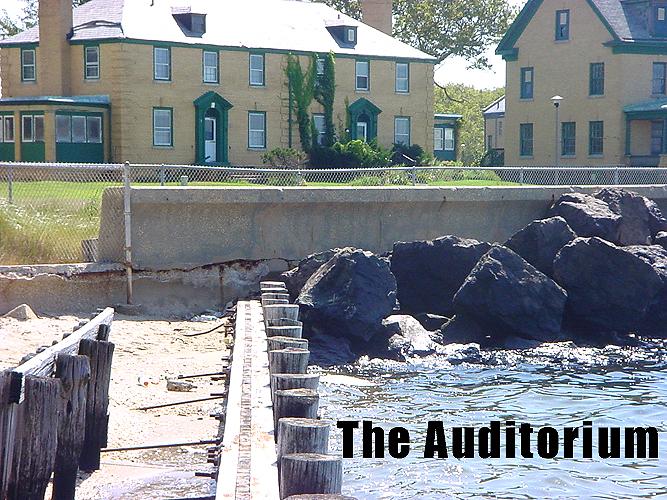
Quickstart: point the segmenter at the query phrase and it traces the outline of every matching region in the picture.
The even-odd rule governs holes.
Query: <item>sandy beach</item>
[[[222,358],[228,351],[223,327],[210,334],[191,337],[186,335],[205,331],[228,321],[224,319],[200,322],[178,320],[168,321],[156,318],[115,316],[109,340],[115,344],[110,393],[110,416],[108,448],[153,444],[187,442],[216,439],[220,423],[209,415],[220,411],[223,399],[145,411],[136,409],[140,407],[206,397],[223,391],[224,380],[212,381],[211,377],[188,379],[198,387],[189,392],[167,392],[167,379],[174,379],[178,376],[220,371],[223,366]],[[106,453],[102,454],[102,469],[92,474],[81,474],[76,499],[173,498],[198,494],[208,494],[213,486],[213,480],[194,476],[194,472],[212,472],[213,466],[206,463],[206,446],[186,446],[164,449]],[[25,321],[0,318],[0,369],[16,366],[24,355],[62,338],[63,333],[72,331],[81,318],[64,316],[57,318],[43,318]]]

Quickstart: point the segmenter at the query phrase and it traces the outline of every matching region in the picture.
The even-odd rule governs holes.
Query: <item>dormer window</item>
[[[356,30],[353,28],[347,28],[346,32],[347,34],[347,40],[345,40],[349,43],[355,43],[356,39]]]
[[[652,26],[652,32],[653,36],[663,38],[667,38],[667,3],[663,2],[655,2],[653,5],[653,10],[651,22]]]
[[[206,15],[192,12],[189,7],[182,8],[174,7],[172,10],[172,14],[177,23],[186,36],[193,37],[200,37],[206,33]]]
[[[353,25],[348,21],[341,19],[327,22],[325,26],[341,48],[354,48],[357,43],[357,27]]]

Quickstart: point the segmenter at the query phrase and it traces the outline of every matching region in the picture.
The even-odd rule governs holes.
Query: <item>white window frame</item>
[[[87,136],[86,117],[79,115],[73,115],[71,118],[71,142],[75,144],[83,144],[87,143]],[[75,123],[77,123],[77,126],[81,128],[82,135],[76,138],[75,137]]]
[[[87,143],[92,144],[99,144],[103,143],[103,134],[104,136],[102,118],[99,116],[86,116],[86,139]],[[89,125],[92,122],[98,122],[99,140],[91,140],[91,137]]]
[[[250,53],[249,56],[249,82],[250,86],[257,87],[261,87],[265,86],[265,54]],[[259,61],[262,67],[258,68],[253,63],[253,61]],[[254,78],[258,76],[260,78]]]
[[[434,127],[434,151],[444,151],[444,127]]]
[[[322,58],[317,58],[316,65],[316,74],[319,76],[323,76],[325,72],[325,60]]]
[[[410,89],[409,81],[410,77],[409,63],[399,62],[396,63],[395,76],[395,91],[398,93],[409,93]],[[399,76],[399,67],[404,67],[406,72],[405,76]],[[402,87],[401,83],[405,84]]]
[[[267,145],[267,133],[266,131],[267,127],[266,112],[248,112],[248,149],[266,149]],[[252,128],[252,117],[261,117],[263,128]],[[262,143],[253,142],[253,133],[262,133]]]
[[[100,50],[99,46],[86,46],[84,49],[84,79],[89,80],[100,80]],[[89,52],[96,54],[96,62],[89,62],[88,57]],[[92,69],[96,71],[91,75],[88,71]]]
[[[350,43],[354,43],[356,38],[356,30],[353,28],[347,28],[346,30],[346,34],[347,42]]]
[[[161,108],[153,108],[153,147],[173,147],[174,138],[173,135],[173,109]],[[169,126],[157,126],[158,119],[158,115],[164,113],[169,119]],[[158,141],[157,138],[159,133],[169,133],[169,141]]]
[[[72,116],[67,114],[56,114],[56,143],[72,143]],[[68,136],[66,137],[59,135],[60,130],[59,125],[59,121],[66,118],[68,125]]]
[[[394,144],[403,144],[407,146],[411,146],[411,121],[409,117],[400,116],[402,117],[395,117],[394,122]],[[399,133],[399,123],[407,123],[407,134],[403,133]],[[407,141],[399,140],[400,137],[407,137]]]
[[[444,147],[444,151],[455,151],[455,129],[447,126],[444,130],[444,137],[443,141]]]
[[[10,115],[5,115],[0,117],[0,125],[3,129],[3,143],[15,143],[15,120],[14,116]],[[11,131],[11,137],[12,138],[8,139],[7,131]],[[11,122],[11,126],[7,124]]]
[[[370,91],[370,61],[355,61],[355,89],[358,91]],[[366,78],[366,86],[364,87],[359,86],[359,78]],[[365,74],[359,70],[362,68],[365,68]]]
[[[665,7],[658,7],[657,10],[657,20],[661,22],[665,21],[667,17],[667,8]]]
[[[210,84],[219,84],[219,52],[215,51],[210,51],[204,50],[202,55],[203,77],[203,82]],[[207,55],[213,55],[215,59],[215,65],[211,65],[206,63]],[[213,70],[213,78],[211,78],[211,70]]]
[[[153,47],[154,71],[154,80],[159,81],[171,81],[171,52],[169,48],[163,47]],[[167,62],[158,62],[158,53],[167,53]],[[158,68],[166,68],[167,72],[167,76],[166,77],[158,75]]]
[[[22,49],[21,52],[21,78],[23,82],[36,82],[36,49]],[[28,64],[25,61],[25,54],[32,53],[32,63]],[[24,75],[27,68],[32,68],[32,77],[28,78]]]

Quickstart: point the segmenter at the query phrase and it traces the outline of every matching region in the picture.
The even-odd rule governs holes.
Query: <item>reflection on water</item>
[[[355,437],[355,458],[344,460],[344,492],[362,499],[525,498],[650,498],[667,494],[667,350],[664,343],[632,348],[576,348],[565,343],[522,351],[478,352],[472,363],[453,351],[409,363],[366,360],[344,371],[375,383],[371,386],[322,383],[322,407],[327,419],[371,420],[384,428],[401,425],[410,431],[413,452],[405,459],[361,459],[361,438]],[[443,420],[446,427],[488,425],[490,420],[528,422],[536,426],[550,425],[554,427],[579,426],[583,420],[593,420],[596,426],[655,426],[660,432],[661,459],[535,459],[494,460],[470,459],[420,459],[428,420]],[[341,453],[342,433],[336,428],[332,434],[332,452]],[[581,456],[580,439],[575,445],[575,457]]]

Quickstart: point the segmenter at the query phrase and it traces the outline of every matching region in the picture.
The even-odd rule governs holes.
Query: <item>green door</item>
[[[15,119],[13,113],[0,113],[0,161],[15,161]]]
[[[195,111],[195,142],[196,146],[195,159],[195,164],[226,164],[228,160],[228,112],[232,105],[217,93],[209,91],[194,101]]]
[[[21,112],[21,161],[28,162],[45,162],[44,126],[44,116],[43,112]]]

